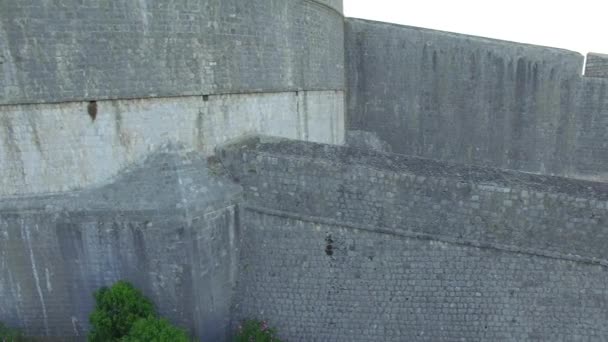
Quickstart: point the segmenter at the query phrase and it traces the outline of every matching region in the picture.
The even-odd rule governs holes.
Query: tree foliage
[[[1,322],[0,323],[0,342],[25,342],[26,338],[23,336],[19,330],[10,328]]]
[[[184,331],[170,324],[167,320],[160,318],[146,318],[137,320],[132,327],[128,335],[123,338],[120,342],[189,342],[189,337]]]
[[[95,309],[90,316],[90,321],[92,328],[87,339],[91,342],[107,342],[118,341],[129,333],[130,329],[137,320],[156,316],[155,308],[151,301],[147,298],[137,289],[127,282],[119,281],[109,288],[104,287],[95,292],[94,296],[96,301]]]

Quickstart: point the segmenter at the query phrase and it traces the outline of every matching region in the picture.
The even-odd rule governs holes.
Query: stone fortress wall
[[[30,335],[57,337],[61,340],[83,340],[89,328],[88,317],[94,306],[92,294],[98,289],[122,279],[132,282],[154,301],[160,313],[204,340],[223,341],[228,333],[232,292],[236,279],[236,207],[240,197],[240,187],[208,171],[208,162],[197,152],[186,153],[168,149],[155,153],[114,179],[109,184],[80,191],[0,201],[0,320],[12,326],[19,326]]]
[[[608,113],[606,105],[608,80],[581,76],[584,59],[580,54],[564,50],[495,40],[431,30],[356,19],[346,19],[346,48],[348,95],[348,134],[351,144],[362,144],[399,153],[451,161],[593,180],[608,180]],[[594,76],[602,71],[598,56],[590,53],[587,72]]]
[[[234,286],[237,224],[236,206],[240,197],[240,187],[210,171],[208,159],[217,145],[240,136],[259,133],[336,144],[344,142],[344,65],[342,1],[338,0],[261,0],[81,1],[69,0],[60,2],[12,1],[0,3],[0,320],[36,336],[84,336],[88,328],[88,316],[93,306],[92,291],[123,278],[135,283],[158,304],[160,312],[204,340],[223,341],[228,334],[232,290]]]
[[[292,341],[391,341],[516,340],[569,341],[579,339],[602,340],[608,333],[603,323],[607,310],[608,255],[604,249],[608,239],[608,184],[463,165],[344,147],[263,138],[248,140],[223,148],[220,156],[244,190],[244,202],[241,206],[242,239],[235,319],[265,314]]]
[[[209,154],[217,144],[244,134],[261,133],[331,143],[343,143],[344,83],[343,27],[340,1],[291,0],[287,1],[264,0],[246,1],[235,0],[111,1],[61,1],[61,3],[5,1],[0,8],[0,118],[3,140],[0,149],[0,196],[67,191],[102,182],[116,174],[120,169],[144,158],[150,152],[167,141],[178,142]]]
[[[288,341],[328,341],[547,340],[606,339],[608,256],[605,251],[608,216],[608,96],[597,53],[589,56],[583,78],[583,56],[567,51],[342,17],[342,0],[188,0],[119,2],[66,0],[61,2],[16,2],[0,3],[0,51],[0,320],[34,335],[81,338],[87,333],[93,290],[123,278],[133,282],[157,303],[160,312],[204,341],[225,341],[240,318],[267,318]],[[282,138],[243,138],[258,133]]]

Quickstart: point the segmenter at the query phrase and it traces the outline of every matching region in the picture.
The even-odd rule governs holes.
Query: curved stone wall
[[[258,133],[341,145],[344,138],[344,62],[342,0],[250,0],[92,1],[67,0],[60,2],[4,2],[0,4],[0,166],[0,197],[63,192],[103,183],[129,165],[143,160],[150,152],[167,143],[175,143],[210,155],[217,144],[247,134]]]
[[[147,97],[259,92],[276,92],[292,90],[340,90],[344,89],[343,19],[341,15],[341,0],[322,1],[302,0],[234,0],[110,1],[86,1],[68,0],[60,3],[11,1],[0,4],[0,90],[0,104],[12,104]]]

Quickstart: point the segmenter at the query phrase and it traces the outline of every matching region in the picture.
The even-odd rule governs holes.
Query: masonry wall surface
[[[593,138],[578,138],[587,135],[597,137],[597,132],[581,131],[580,121],[588,120],[590,107],[604,104],[589,104],[584,96],[587,81],[582,78],[583,56],[577,53],[559,49],[521,44],[424,29],[355,19],[346,19],[346,55],[348,92],[347,127],[350,143],[381,148],[397,153],[546,174],[562,175],[577,178],[605,180],[608,165],[580,151],[604,144],[605,140]]]
[[[291,90],[342,90],[344,85],[343,21],[340,0],[251,0],[175,0],[159,2],[146,0],[121,2],[68,0],[60,2],[7,1],[0,5],[0,67],[0,104],[13,104],[125,98],[159,97],[231,93],[272,92]]]
[[[245,1],[194,0],[117,2],[113,1],[68,1],[59,2],[7,2],[0,4],[0,160],[0,198],[71,191],[102,184],[127,166],[140,162],[160,145],[172,143],[210,155],[216,145],[243,135],[259,133],[320,142],[341,144],[344,140],[344,62],[342,0],[261,0]]]
[[[269,319],[283,329],[285,338],[298,341],[441,340],[463,339],[568,340],[579,338],[604,338],[607,333],[602,322],[608,312],[608,303],[605,299],[608,256],[605,251],[608,216],[608,191],[606,184],[449,163],[342,147],[262,138],[238,142],[222,150],[219,156],[245,191],[245,197],[235,319],[254,316]]]
[[[240,282],[237,295],[240,305],[235,311],[235,318],[256,317],[268,319],[288,341],[489,341],[545,341],[604,340],[608,334],[604,322],[608,308],[606,303],[608,273],[604,267],[557,259],[549,259],[491,249],[480,248],[353,229],[347,227],[248,211],[242,233]],[[332,241],[332,255],[327,255],[328,241]]]
[[[608,55],[604,54],[594,53],[589,53],[587,56],[585,70],[585,76],[592,77],[597,77],[608,78]]]
[[[339,144],[343,142],[344,126],[344,106],[342,93],[333,91],[222,95],[205,97],[195,96],[190,97],[101,101],[96,103],[97,114],[94,121],[88,114],[89,102],[78,102],[59,104],[49,104],[0,106],[0,196],[14,196],[67,191],[105,183],[125,167],[141,161],[160,146],[168,142],[178,143],[189,149],[196,150],[205,155],[212,155],[214,146],[243,135],[263,132],[269,134],[299,139]]]
[[[572,160],[576,166],[576,173],[573,177],[593,179],[600,181],[608,182],[608,79],[588,77],[584,77],[580,85],[580,89],[579,102],[576,108],[575,124],[576,146],[576,150]]]
[[[0,321],[23,330],[28,335],[57,337],[61,340],[84,340],[89,328],[88,318],[93,309],[93,293],[102,286],[108,286],[121,279],[130,281],[152,299],[160,314],[204,341],[225,341],[229,333],[230,309],[237,268],[237,224],[236,205],[240,197],[240,188],[218,174],[215,167],[197,155],[170,148],[156,151],[142,163],[132,167],[105,186],[77,192],[0,201]]]

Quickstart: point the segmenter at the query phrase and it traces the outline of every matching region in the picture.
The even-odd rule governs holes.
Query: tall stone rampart
[[[590,81],[582,75],[584,57],[577,53],[559,49],[529,45],[412,27],[354,19],[346,19],[346,56],[348,93],[347,126],[351,143],[367,145],[401,154],[414,155],[443,160],[593,180],[607,180],[608,166],[602,154],[607,154],[606,140],[600,137],[607,108],[601,97],[603,81]],[[590,58],[589,68],[595,62]]]
[[[0,4],[0,165],[0,196],[14,196],[67,191],[101,183],[129,165],[143,160],[145,156],[167,142],[177,143],[209,155],[217,144],[244,134],[261,133],[329,143],[343,143],[344,85],[343,22],[341,1],[292,0],[279,2],[270,0],[124,1],[70,1],[60,3],[11,1]]]
[[[14,1],[0,3],[0,320],[31,335],[84,340],[95,290],[123,278],[131,281],[155,301],[161,314],[203,340],[222,341],[227,340],[236,268],[239,187],[214,173],[208,162],[216,146],[239,136],[258,133],[337,144],[344,141],[344,62],[342,0],[273,0],[79,1],[69,0],[60,2]],[[179,152],[166,148],[179,145]]]
[[[608,336],[608,251],[608,81],[603,72],[604,55],[589,54],[584,77],[582,55],[570,51],[342,17],[342,0],[177,0],[159,1],[62,0],[0,2],[0,320],[35,336],[85,340],[95,290],[123,278],[133,283],[155,302],[162,315],[204,341],[228,341],[237,322],[246,318],[268,319],[288,341],[603,340]]]
[[[59,3],[8,1],[2,4],[1,19],[3,76],[0,80],[0,104],[40,103],[93,100],[264,92],[279,92],[301,90],[344,90],[343,49],[339,48],[343,41],[341,1],[292,0],[279,2],[267,0],[244,1],[232,0],[209,0],[137,1],[131,2],[70,0]]]

